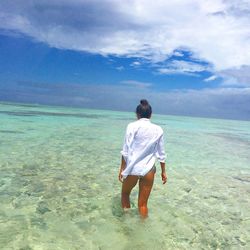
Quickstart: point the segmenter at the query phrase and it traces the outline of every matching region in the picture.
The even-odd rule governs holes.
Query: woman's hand
[[[119,181],[122,182],[123,182],[123,178],[122,174],[121,174],[123,170],[124,170],[126,166],[126,162],[123,156],[122,156],[121,160],[121,164],[118,176]]]
[[[121,173],[123,171],[119,171],[119,173],[118,178],[121,183],[123,182],[123,177]]]
[[[167,176],[166,172],[162,172],[161,175],[163,184],[165,184],[167,181]]]

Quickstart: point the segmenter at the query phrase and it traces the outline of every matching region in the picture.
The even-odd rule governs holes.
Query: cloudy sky
[[[0,100],[76,106],[133,111],[140,98],[148,98],[155,112],[167,114],[201,116],[250,120],[250,0],[244,0],[116,0],[38,0],[0,0]]]

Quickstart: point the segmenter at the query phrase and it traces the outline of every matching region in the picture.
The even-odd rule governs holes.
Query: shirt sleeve
[[[124,141],[121,153],[123,157],[124,156],[126,159],[128,155],[127,137],[127,135],[125,135]]]
[[[126,130],[126,135],[125,133],[124,141],[121,153],[122,155],[123,157],[124,155],[125,160],[128,156],[128,144],[129,130],[129,125]]]
[[[160,137],[157,145],[156,156],[159,162],[165,162],[166,157],[164,147],[164,139],[162,134],[161,137]]]

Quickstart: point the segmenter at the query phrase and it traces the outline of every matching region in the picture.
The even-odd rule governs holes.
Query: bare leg
[[[152,169],[149,173],[142,177],[139,181],[139,189],[138,206],[139,212],[142,218],[146,218],[148,215],[148,211],[147,204],[150,193],[154,182],[155,169]]]
[[[135,185],[136,185],[138,180],[138,176],[129,175],[130,176],[126,176],[128,177],[124,179],[122,186],[122,190],[121,199],[122,207],[125,208],[130,208],[130,200],[129,198],[131,191]]]

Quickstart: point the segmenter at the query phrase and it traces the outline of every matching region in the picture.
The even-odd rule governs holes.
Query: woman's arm
[[[126,162],[125,160],[128,156],[128,145],[129,133],[130,135],[129,130],[129,126],[128,124],[126,131],[124,139],[123,147],[121,153],[122,155],[121,160],[121,164],[118,177],[119,181],[123,182],[122,177],[122,173],[121,175],[122,171],[126,168]]]
[[[123,182],[122,178],[122,174],[121,174],[123,170],[124,170],[126,166],[126,162],[123,156],[122,156],[121,160],[121,164],[119,172],[118,178],[120,182]]]
[[[165,162],[160,162],[161,168],[161,175],[163,183],[164,185],[167,181],[167,176],[165,166]]]
[[[167,181],[167,177],[165,163],[165,159],[166,157],[164,147],[164,143],[163,134],[160,138],[160,139],[157,146],[157,154],[156,154],[161,166],[161,175],[163,183],[164,185]]]

